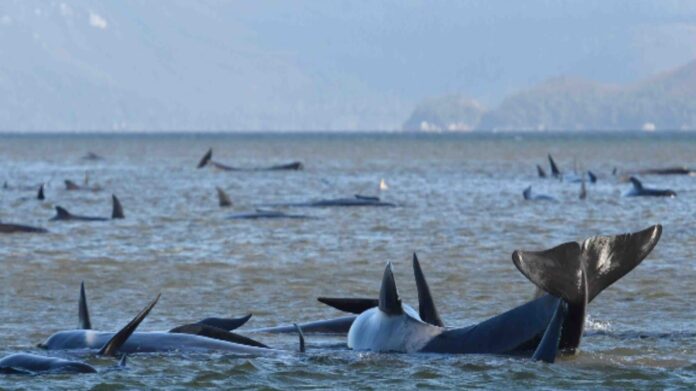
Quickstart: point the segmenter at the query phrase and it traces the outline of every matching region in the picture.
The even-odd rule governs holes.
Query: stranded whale
[[[212,160],[212,148],[210,148],[203,157],[202,157],[197,166],[198,169],[202,168],[209,164],[218,169],[225,171],[270,171],[293,170],[303,170],[303,165],[301,162],[297,161],[285,164],[269,166],[270,167],[252,168],[244,168],[229,166]]]
[[[532,186],[528,186],[523,192],[523,196],[525,200],[536,201],[558,201],[553,197],[548,195],[542,194],[533,194],[532,191]]]
[[[653,196],[672,197],[676,197],[677,193],[670,189],[659,189],[647,188],[643,186],[642,182],[635,177],[630,177],[630,180],[633,186],[632,189],[625,193],[626,196]]]
[[[112,195],[112,213],[110,218],[102,217],[90,216],[76,215],[72,214],[67,210],[60,206],[55,206],[56,211],[56,215],[49,220],[56,221],[106,221],[114,219],[121,219],[125,218],[122,206],[118,198],[114,195]]]
[[[272,204],[267,206],[294,207],[361,207],[365,206],[376,207],[393,207],[397,206],[396,204],[389,202],[382,201],[379,197],[373,196],[367,196],[356,194],[351,198],[347,198],[325,199],[313,201],[298,203]]]

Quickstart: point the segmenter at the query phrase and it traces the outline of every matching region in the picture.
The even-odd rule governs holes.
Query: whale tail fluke
[[[154,300],[152,301],[142,310],[124,327],[115,334],[100,350],[98,354],[102,356],[114,356],[119,349],[124,344],[145,318],[156,304],[162,294],[158,294]]]
[[[212,158],[212,148],[209,148],[209,149],[206,153],[201,159],[198,164],[197,167],[199,169],[205,166],[209,163]]]
[[[543,168],[538,164],[536,165],[538,176],[541,178],[546,178],[547,176],[547,175]]]
[[[125,217],[122,206],[119,200],[116,196],[112,194],[112,213],[111,218],[114,219],[121,219],[125,218]]]
[[[420,265],[419,261],[415,252],[413,253],[413,266],[417,289],[419,305],[419,317],[425,322],[440,327],[444,327],[444,324],[440,317],[431,294],[430,289]]]
[[[220,187],[216,187],[217,194],[220,208],[221,207],[230,207],[232,206],[232,202],[229,197],[227,193],[221,188]]]
[[[79,328],[87,330],[92,329],[85,291],[84,285],[84,281],[82,281],[80,287],[79,310],[78,308],[79,320]]]
[[[650,253],[659,240],[663,228],[658,224],[641,231],[613,236],[596,236],[586,239],[581,245],[576,242],[566,243],[548,250],[535,252],[516,250],[512,256],[513,262],[520,272],[541,289],[555,296],[563,298],[571,304],[582,304],[585,300],[589,303],[603,290],[632,270]],[[583,290],[582,274],[586,272],[587,285],[587,296]]]
[[[403,313],[403,309],[401,304],[401,300],[398,293],[392,269],[391,263],[389,261],[385,269],[381,286],[378,306],[381,311],[389,315],[399,315]]]
[[[71,219],[72,215],[69,211],[64,208],[60,206],[55,206],[56,214],[52,219],[53,220],[66,220]]]
[[[38,191],[37,195],[37,199],[42,201],[45,200],[44,188],[44,184],[42,183],[39,188]]]
[[[556,164],[554,160],[550,154],[548,154],[548,158],[551,169],[552,176],[557,178],[561,176],[561,173]]]

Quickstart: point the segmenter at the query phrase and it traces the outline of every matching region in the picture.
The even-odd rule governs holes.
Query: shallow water
[[[644,176],[645,186],[673,188],[679,196],[670,200],[620,197],[631,186],[611,175],[612,168],[628,169],[682,165],[696,167],[696,135],[683,134],[483,134],[455,135],[357,134],[170,135],[122,136],[69,135],[0,136],[0,178],[13,188],[0,191],[0,221],[46,226],[49,235],[0,235],[0,356],[16,351],[39,351],[33,346],[55,331],[76,326],[79,282],[85,280],[95,328],[119,329],[159,291],[163,296],[140,330],[159,330],[211,316],[238,316],[253,312],[248,328],[337,316],[338,312],[316,302],[316,296],[376,296],[385,262],[393,261],[401,296],[407,303],[417,303],[410,262],[411,252],[417,251],[443,318],[448,325],[465,325],[501,312],[530,298],[534,289],[510,261],[514,249],[537,250],[598,234],[617,234],[661,223],[665,230],[657,247],[637,269],[598,296],[591,306],[580,354],[549,365],[516,358],[481,355],[466,356],[370,354],[345,351],[345,339],[307,335],[308,354],[290,353],[276,357],[241,357],[225,354],[133,354],[125,371],[108,371],[114,360],[84,358],[106,372],[94,375],[0,376],[0,388],[198,388],[249,387],[265,389],[308,388],[463,388],[689,388],[696,380],[696,326],[693,302],[696,292],[696,229],[691,221],[696,213],[696,176]],[[394,208],[336,208],[291,210],[316,216],[314,220],[225,220],[229,213],[253,210],[254,205],[376,193],[381,177],[390,187],[380,196],[401,206]],[[547,167],[546,154],[551,152],[563,170],[589,168],[599,176],[599,183],[588,186],[588,200],[578,200],[579,185],[537,178],[535,163]],[[307,169],[297,172],[222,172],[194,166],[211,145],[219,162],[250,167],[301,160]],[[56,204],[78,214],[109,216],[111,192],[120,196],[127,219],[98,223],[49,222]],[[86,173],[104,192],[67,192],[61,182],[68,178],[81,182]],[[524,202],[521,192],[526,186],[561,199],[558,203]],[[257,336],[269,345],[296,350],[296,336]],[[226,189],[236,206],[229,211],[217,208],[215,185]],[[34,200],[35,191],[21,188],[47,182],[45,203]],[[96,163],[79,159],[90,150],[106,157]]]

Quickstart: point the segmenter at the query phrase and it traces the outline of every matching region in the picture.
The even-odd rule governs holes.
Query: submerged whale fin
[[[445,327],[438,313],[427,282],[415,252],[413,253],[413,266],[418,294],[419,306],[419,316],[424,322],[441,327]]]
[[[161,294],[158,294],[154,300],[152,301],[142,310],[124,327],[115,334],[100,350],[98,354],[104,356],[113,356],[118,350],[128,339],[153,308],[160,298]]]
[[[393,274],[391,262],[389,262],[385,269],[381,286],[378,306],[381,311],[389,315],[399,315],[403,313],[403,309],[401,303],[398,293]]]
[[[39,188],[38,190],[37,197],[38,200],[45,200],[44,189],[44,184],[42,183]]]
[[[240,327],[246,323],[252,316],[251,312],[248,314],[239,318],[207,318],[202,320],[196,323],[199,324],[206,325],[219,328],[228,331],[234,330]]]
[[[585,181],[584,176],[583,176],[581,180],[581,187],[579,197],[579,199],[583,200],[586,199],[587,195],[587,193]]]
[[[56,214],[57,215],[53,217],[53,220],[70,219],[72,216],[70,212],[64,208],[60,206],[55,206]]]
[[[301,327],[296,323],[293,323],[293,325],[298,334],[299,340],[299,352],[304,353],[306,349],[305,348],[305,341],[304,334]]]
[[[552,176],[557,177],[558,177],[561,175],[560,171],[557,166],[554,160],[550,154],[548,154],[548,159],[550,164],[552,175]]]
[[[232,206],[232,203],[229,197],[223,189],[219,187],[216,187],[219,204],[220,207],[228,207]]]
[[[542,178],[546,178],[547,177],[546,173],[542,167],[538,164],[536,165],[538,176]]]
[[[211,147],[201,159],[198,164],[197,167],[199,169],[207,165],[211,159],[212,157],[212,149]]]
[[[632,175],[629,179],[633,185],[636,190],[641,190],[643,189],[643,185],[641,181],[635,177],[633,176]]]
[[[591,183],[595,183],[597,182],[597,178],[595,174],[591,171],[588,170],[587,172],[590,182]]]
[[[79,310],[79,328],[82,329],[88,329],[86,330],[92,329],[89,312],[88,309],[87,302],[84,285],[84,281],[82,281],[80,287]]]
[[[119,200],[116,196],[112,194],[112,213],[111,218],[114,219],[121,219],[125,218],[125,217],[122,206]]]
[[[244,345],[265,348],[269,348],[268,346],[255,340],[229,331],[224,329],[206,324],[197,323],[195,324],[189,324],[177,327],[168,331],[171,333],[187,334],[203,336],[214,339]]]
[[[318,301],[341,311],[356,314],[360,314],[369,309],[379,306],[379,299],[361,298],[340,298],[318,297]]]
[[[531,198],[532,187],[530,184],[523,192],[523,196],[525,200],[530,200]]]
[[[586,239],[581,246],[576,242],[569,242],[548,250],[537,252],[515,250],[512,256],[514,265],[529,279],[539,287],[551,294],[565,299],[570,304],[583,304],[586,295],[587,303],[591,302],[600,292],[636,267],[652,250],[659,240],[663,228],[658,224],[638,232],[612,236],[597,236]],[[587,273],[587,296],[582,289],[582,270]]]
[[[538,345],[532,356],[532,360],[539,361],[543,361],[547,363],[554,363],[558,352],[562,328],[566,315],[566,303],[560,301],[557,306],[555,311],[544,333],[540,343]]]
[[[81,187],[74,182],[70,180],[66,179],[64,181],[66,188],[66,190],[79,190],[80,188]]]

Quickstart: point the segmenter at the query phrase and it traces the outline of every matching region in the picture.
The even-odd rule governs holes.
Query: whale
[[[47,233],[48,231],[47,229],[40,227],[18,224],[10,223],[6,223],[0,222],[0,234],[27,233]]]
[[[629,178],[632,184],[632,188],[624,194],[629,197],[636,196],[644,196],[667,197],[676,197],[677,193],[670,189],[657,189],[644,187],[641,181],[637,178],[633,176]]]
[[[319,300],[340,310],[360,314],[356,317],[348,317],[303,323],[303,331],[308,332],[313,327],[321,325],[344,326],[352,320],[347,332],[348,346],[358,350],[413,353],[418,352],[457,354],[467,353],[525,355],[534,360],[553,362],[558,354],[573,354],[578,350],[583,334],[587,306],[598,294],[635,268],[649,255],[661,237],[662,227],[658,224],[637,232],[611,236],[595,236],[585,239],[582,243],[568,242],[547,250],[539,251],[516,250],[512,256],[513,263],[537,288],[539,294],[533,299],[508,311],[468,327],[452,328],[446,327],[440,318],[416,256],[413,261],[419,298],[419,311],[401,303],[389,263],[384,273],[379,298],[332,298],[324,297]],[[289,332],[287,325],[258,330],[264,332]],[[339,334],[344,330],[337,326],[333,331]]]
[[[548,195],[542,194],[533,194],[532,191],[532,187],[530,184],[523,192],[523,197],[525,200],[532,201],[551,201],[555,202],[558,200],[553,197]]]
[[[257,209],[253,212],[245,212],[232,214],[226,217],[227,219],[236,220],[248,220],[271,219],[313,219],[315,217],[301,214],[294,214],[286,213],[281,211],[273,210],[261,209]]]
[[[197,165],[198,170],[208,165],[212,166],[223,171],[272,171],[295,170],[302,170],[304,167],[301,162],[297,161],[285,164],[275,165],[267,167],[251,168],[245,168],[229,166],[212,160],[212,156],[213,152],[211,147],[202,158]]]
[[[216,187],[217,194],[219,207],[224,208],[231,207],[233,204],[230,198],[227,194],[222,188],[218,187]]]
[[[99,161],[104,160],[104,157],[95,153],[91,151],[90,151],[80,158],[83,160],[90,161]]]
[[[44,185],[45,184],[41,184],[39,187],[36,198],[41,201],[45,200]]]
[[[116,219],[121,219],[125,218],[122,206],[118,198],[114,195],[112,195],[112,212],[111,217],[86,216],[82,215],[76,215],[71,213],[66,209],[60,206],[55,206],[56,214],[53,218],[49,219],[52,221],[83,221],[87,222],[106,221]]]
[[[379,197],[356,194],[352,197],[328,199],[324,199],[313,201],[296,203],[270,204],[265,206],[293,207],[393,207],[397,206],[396,204],[389,202],[382,201]]]
[[[29,353],[14,353],[0,359],[0,373],[7,374],[25,374],[30,375],[50,373],[96,373],[97,369],[90,365],[81,361],[72,360]],[[104,341],[100,346],[96,347],[99,356],[115,356],[122,346],[128,340],[155,305],[161,296],[158,294],[154,300],[153,300],[144,308],[125,326],[115,333],[112,333],[110,338]],[[125,366],[126,355],[123,355],[118,366],[122,367]]]
[[[86,184],[82,186],[69,179],[65,179],[67,180],[64,180],[65,188],[68,191],[86,191],[97,192],[102,190],[103,189],[99,186],[94,186],[90,187]]]
[[[224,328],[230,327],[234,329],[245,323],[251,316],[249,315],[240,319],[207,318],[199,322],[176,327],[168,331],[153,331],[133,332],[128,339],[118,346],[117,352],[126,354],[137,353],[183,352],[208,352],[212,351],[227,352],[243,355],[274,355],[287,353],[287,350],[275,349],[243,336],[232,333]],[[114,336],[114,332],[95,330],[91,328],[84,292],[84,286],[81,285],[79,312],[80,319],[79,324],[80,328],[55,332],[37,346],[50,351],[61,350],[68,351],[72,350],[89,351],[98,349],[105,342]],[[304,335],[300,325],[293,325],[294,330],[299,334],[301,352],[304,348]]]
[[[633,170],[621,171],[615,167],[612,172],[613,175],[685,175],[692,176],[696,175],[696,171],[686,166],[671,166],[673,167],[651,168]]]

